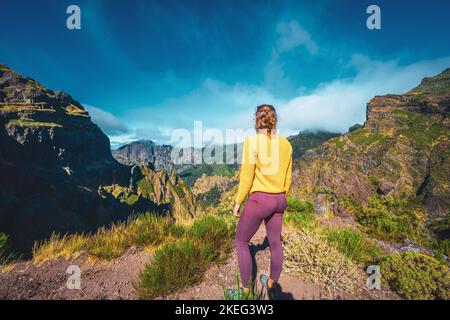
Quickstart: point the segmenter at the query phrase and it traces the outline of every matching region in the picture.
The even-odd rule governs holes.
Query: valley
[[[0,299],[228,299],[223,289],[238,285],[236,257],[233,240],[237,219],[230,213],[238,182],[239,164],[214,164],[178,165],[170,161],[171,146],[159,145],[149,140],[140,140],[111,151],[108,138],[92,120],[84,107],[66,93],[47,89],[37,82],[0,64]],[[356,125],[343,134],[305,130],[289,138],[294,150],[293,182],[283,223],[284,269],[281,281],[285,299],[450,299],[450,164],[449,149],[450,68],[437,75],[425,79],[415,88],[403,94],[376,96],[367,103],[367,119],[363,125]],[[257,273],[267,272],[269,252],[262,225],[251,244]],[[66,288],[66,268],[73,264],[82,266],[82,289],[73,291]],[[367,289],[367,266],[380,266],[382,278],[381,290]],[[257,294],[250,299],[265,299],[264,294]]]

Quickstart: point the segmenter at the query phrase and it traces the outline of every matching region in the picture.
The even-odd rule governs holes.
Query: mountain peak
[[[425,77],[422,81],[420,85],[416,87],[409,91],[406,95],[411,96],[415,96],[419,98],[423,98],[430,95],[442,96],[443,95],[450,95],[450,68],[448,68],[436,76],[430,77]]]

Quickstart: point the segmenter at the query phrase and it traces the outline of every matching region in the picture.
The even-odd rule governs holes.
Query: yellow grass
[[[85,253],[91,261],[99,259],[110,260],[121,256],[126,250],[132,246],[157,246],[163,242],[171,238],[177,238],[184,232],[184,228],[180,225],[174,223],[167,217],[158,216],[148,213],[129,219],[128,221],[114,224],[111,228],[100,228],[93,234],[53,235],[46,241],[40,243],[36,243],[33,249],[33,261],[37,264],[62,258],[67,260],[76,258]]]

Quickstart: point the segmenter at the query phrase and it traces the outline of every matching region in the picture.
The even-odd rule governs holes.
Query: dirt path
[[[17,263],[10,271],[0,271],[0,299],[134,299],[132,282],[137,278],[140,271],[151,258],[151,253],[132,247],[126,254],[119,258],[109,262],[90,263],[84,258],[68,261],[61,259],[38,266],[28,262]],[[236,287],[236,275],[238,271],[237,260],[235,250],[225,264],[214,266],[207,271],[202,282],[196,285],[159,299],[210,299],[217,300],[224,299],[223,288]],[[339,293],[330,296],[323,287],[307,282],[283,272],[279,281],[283,293],[282,298],[299,300],[328,299],[336,298],[343,299],[399,299],[396,294],[388,290],[382,290],[368,291],[363,283],[355,294]],[[251,250],[256,266],[256,279],[259,279],[260,272],[268,273],[270,264],[270,252],[265,235],[264,225],[262,225],[251,241]],[[69,276],[66,271],[70,265],[78,265],[81,270],[81,290],[71,290],[67,288],[66,283]],[[260,293],[261,287],[258,280],[255,286]],[[267,298],[264,293],[262,298]]]
[[[132,284],[139,272],[151,258],[151,253],[131,248],[126,254],[119,258],[108,262],[91,263],[85,258],[68,261],[61,259],[37,266],[28,261],[15,265],[13,269],[5,272],[0,271],[0,299],[85,299],[89,300],[96,299],[133,299],[133,288]],[[66,283],[70,275],[66,273],[67,268],[72,265],[79,266],[81,271],[81,290],[68,289]]]
[[[306,300],[333,299],[337,297],[340,299],[398,299],[398,296],[393,292],[389,290],[377,290],[371,291],[367,290],[364,282],[360,287],[357,292],[351,294],[343,292],[336,293],[331,296],[325,288],[319,286],[282,272],[279,283],[282,289],[282,299],[287,300]],[[223,288],[227,288],[236,287],[236,276],[238,269],[236,252],[234,250],[232,255],[225,265],[215,266],[208,270],[203,281],[199,284],[168,296],[167,299],[186,299],[190,300],[213,299],[224,299]],[[270,267],[270,251],[267,240],[265,237],[265,229],[263,223],[249,244],[254,258],[254,272],[256,268],[256,284],[257,292],[263,292],[263,299],[268,299],[264,291],[263,291],[259,282],[259,275],[262,273],[268,274]]]
[[[183,299],[194,300],[207,298],[216,300],[224,298],[223,288],[236,288],[236,276],[238,272],[238,268],[236,252],[234,250],[231,257],[225,264],[219,266],[215,266],[208,270],[202,283],[166,297],[169,299]],[[267,239],[265,237],[265,231],[263,223],[252,239],[250,245],[251,252],[254,257],[254,270],[256,262],[256,284],[257,292],[261,292],[261,286],[258,279],[261,273],[269,274],[270,264],[270,252]],[[283,294],[283,299],[297,300],[302,299],[320,299],[321,293],[319,288],[283,273],[282,274],[279,282],[282,288]],[[262,297],[267,298],[264,292]]]

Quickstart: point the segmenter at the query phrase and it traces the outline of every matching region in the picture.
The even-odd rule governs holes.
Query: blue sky
[[[251,128],[254,108],[259,104],[272,103],[278,108],[280,132],[287,135],[306,129],[323,129],[342,132],[356,122],[362,123],[365,118],[365,105],[370,98],[378,94],[405,92],[420,82],[423,77],[433,75],[450,66],[450,18],[450,2],[445,0],[425,1],[392,0],[388,1],[298,1],[219,1],[175,1],[79,1],[9,1],[1,0],[0,23],[0,62],[5,64],[53,89],[66,91],[86,106],[95,122],[109,135],[113,146],[142,138],[155,140],[160,143],[169,142],[172,131],[178,128],[193,129],[195,119],[203,122],[203,128]],[[81,7],[81,30],[67,30],[66,25],[66,9],[71,3]],[[381,9],[381,30],[369,30],[366,26],[366,7],[376,3]]]

